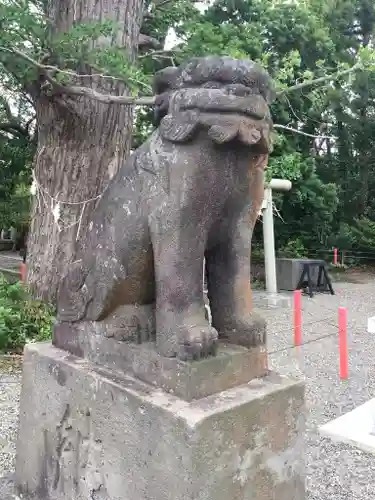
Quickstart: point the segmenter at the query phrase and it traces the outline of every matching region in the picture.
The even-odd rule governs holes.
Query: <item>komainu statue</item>
[[[270,134],[272,123],[268,106],[273,96],[272,83],[269,76],[261,67],[249,60],[238,60],[228,57],[209,56],[190,60],[176,68],[167,68],[155,74],[154,87],[156,96],[155,115],[158,127],[148,140],[132,154],[110,183],[100,200],[79,246],[76,257],[58,292],[58,319],[54,334],[54,344],[64,348],[63,326],[75,329],[80,324],[89,323],[92,330],[117,341],[136,342],[155,341],[157,352],[166,357],[175,357],[185,360],[215,355],[218,339],[248,347],[263,343],[265,334],[252,310],[250,278],[250,256],[252,232],[263,198],[264,172],[270,150]],[[202,276],[204,257],[212,322],[211,326],[205,316]]]

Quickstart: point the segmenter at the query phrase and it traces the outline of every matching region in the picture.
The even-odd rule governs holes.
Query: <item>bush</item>
[[[278,257],[285,258],[307,258],[307,251],[301,239],[297,238],[290,241],[283,247],[278,251]]]
[[[13,284],[9,284],[4,277],[0,274],[0,351],[11,352],[21,352],[26,343],[47,340],[51,337],[52,325],[54,318],[54,311],[52,307],[42,302],[30,299],[26,288],[19,282]]]
[[[375,262],[375,222],[365,217],[353,219],[350,224],[344,222],[340,224],[339,230],[337,234],[332,236],[331,241],[333,245],[337,247],[339,251],[344,252],[345,260],[345,264],[371,263]]]
[[[30,187],[25,185],[18,185],[8,198],[4,200],[0,199],[0,227],[4,229],[8,229],[12,226],[19,231],[25,230],[28,227],[30,215]]]
[[[264,262],[264,251],[263,240],[261,243],[253,241],[252,247],[251,250],[251,261],[254,262]]]
[[[331,235],[338,207],[338,193],[337,186],[331,183],[324,183],[317,172],[316,160],[311,157],[305,157],[300,153],[294,151],[290,153],[284,153],[280,156],[272,155],[267,173],[269,177],[288,179],[292,182],[292,189],[288,192],[274,192],[273,197],[276,207],[282,217],[274,217],[275,231],[275,239],[278,249],[287,247],[290,241],[298,237],[305,248],[327,246],[327,239]]]

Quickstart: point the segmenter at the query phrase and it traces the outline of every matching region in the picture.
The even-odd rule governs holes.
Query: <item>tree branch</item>
[[[326,75],[318,78],[299,83],[286,89],[283,89],[275,93],[278,98],[279,97],[285,94],[310,86],[316,85],[325,82],[329,80],[336,80],[341,77],[356,71],[363,69],[361,64],[359,62],[353,66],[345,70],[338,71],[335,73],[330,75]]]
[[[71,85],[61,85],[53,76],[59,72],[68,74],[75,77],[88,77],[94,75],[80,75],[71,71],[65,70],[60,70],[57,66],[46,65],[36,61],[26,54],[18,50],[0,46],[0,51],[5,51],[17,55],[36,67],[57,93],[70,95],[83,96],[108,104],[151,106],[155,103],[155,97],[144,97],[136,98],[129,96],[115,96],[108,94],[103,94],[87,87]],[[310,86],[322,83],[328,80],[334,80],[358,70],[362,69],[362,65],[358,63],[351,68],[337,72],[331,75],[326,75],[322,77],[300,83],[276,93],[277,97],[283,96],[284,94]],[[292,128],[280,125],[275,125],[275,128],[281,128],[312,137],[325,137],[323,136],[316,136],[304,133]],[[95,75],[105,78],[107,75]],[[116,77],[107,76],[112,79]]]
[[[40,70],[41,73],[49,72],[54,74],[59,73],[65,74],[72,77],[79,78],[90,78],[99,77],[106,78],[111,80],[122,81],[120,78],[100,73],[88,74],[80,74],[70,70],[64,70],[52,65],[44,64],[35,60],[23,52],[16,49],[8,49],[10,48],[0,46],[0,51],[10,52],[17,55],[35,67]]]
[[[0,96],[0,102],[2,106],[3,107],[7,118],[10,122],[14,120],[13,115],[11,111],[11,109],[7,100],[4,96]]]
[[[155,8],[159,9],[160,7],[164,6],[174,0],[162,0],[160,1],[159,1],[155,3],[154,4]]]
[[[88,97],[104,103],[111,104],[134,105],[149,106],[154,104],[154,97],[145,97],[137,98],[130,96],[115,96],[108,94],[103,94],[87,87],[71,85],[62,85],[54,78],[54,74],[61,73],[74,77],[80,78],[87,77],[98,77],[107,78],[113,80],[122,81],[121,79],[109,75],[97,74],[86,74],[82,75],[69,70],[62,70],[55,66],[43,64],[35,60],[23,52],[16,49],[10,49],[0,46],[0,51],[4,51],[14,53],[38,69],[43,77],[48,81],[58,94],[64,94]]]
[[[64,86],[57,84],[59,83],[49,77],[48,80],[56,89],[57,93],[70,95],[87,97],[98,101],[107,104],[133,105],[144,106],[153,106],[155,102],[155,97],[152,96],[148,97],[142,97],[138,98],[130,96],[116,96],[108,94],[103,94],[94,90],[90,88],[78,86]]]
[[[29,133],[30,127],[33,121],[36,120],[36,115],[34,115],[26,122],[25,126],[25,130],[26,130],[28,135],[30,135]]]
[[[143,59],[147,57],[153,57],[155,56],[168,58],[172,57],[168,54],[178,52],[178,50],[176,49],[170,49],[168,50],[155,50],[138,56],[138,59]]]
[[[279,124],[274,124],[273,127],[277,129],[287,130],[288,131],[312,138],[320,139],[336,139],[338,138],[334,136],[316,135],[310,134],[288,126],[286,126]]]
[[[10,133],[13,135],[17,135],[18,137],[22,137],[29,138],[29,135],[27,130],[18,123],[12,122],[8,122],[10,123],[0,123],[0,131],[8,133]]]
[[[143,19],[146,19],[154,17],[153,9],[154,10],[156,10],[164,6],[174,0],[161,0],[161,1],[153,3],[152,6],[153,8],[151,12],[147,10],[146,9],[143,13]]]
[[[10,48],[2,46],[0,46],[0,51],[5,52],[7,52],[11,54],[15,54],[17,55],[28,62],[32,65],[41,70],[52,69],[55,67],[50,67],[46,66],[31,58],[31,57],[15,48],[10,49]]]

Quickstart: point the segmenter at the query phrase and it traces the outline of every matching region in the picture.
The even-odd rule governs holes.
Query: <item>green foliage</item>
[[[262,244],[257,244],[255,241],[252,246],[251,253],[251,258],[252,262],[264,262],[264,249]]]
[[[31,342],[48,340],[51,336],[51,330],[54,317],[54,310],[49,306],[41,302],[30,299],[26,290],[20,282],[13,284],[9,284],[3,276],[0,276],[0,351],[11,352],[21,352],[26,343]]]
[[[291,180],[293,188],[289,193],[275,195],[275,203],[282,218],[275,218],[276,245],[283,251],[297,238],[305,248],[326,247],[343,222],[350,228],[351,238],[364,239],[352,229],[353,219],[359,216],[375,220],[375,76],[374,67],[375,53],[373,49],[375,18],[375,5],[367,0],[348,0],[295,2],[266,0],[216,0],[203,12],[179,26],[179,33],[183,39],[180,57],[210,53],[226,54],[254,59],[267,67],[279,89],[284,89],[354,67],[366,69],[348,74],[333,81],[328,80],[282,95],[272,106],[272,114],[275,122],[318,137],[277,130],[274,153],[271,157],[266,179],[277,177]],[[255,232],[256,243],[261,241],[259,226]]]
[[[154,128],[152,124],[153,122],[153,109],[141,108],[137,110],[135,118],[135,126],[134,128],[132,146],[134,149],[140,146],[148,137],[152,132]]]
[[[339,248],[343,250],[347,250],[367,254],[375,261],[375,221],[369,219],[365,217],[360,218],[355,218],[352,224],[345,223],[341,223],[338,234],[332,238],[332,242]]]
[[[300,238],[295,239],[290,241],[284,246],[279,249],[278,254],[279,257],[288,258],[308,258],[308,252]]]
[[[271,159],[270,164],[270,176],[292,180],[292,190],[286,194],[274,193],[275,204],[282,218],[275,218],[275,225],[276,239],[279,248],[284,247],[290,241],[295,239],[296,235],[302,240],[305,246],[309,248],[326,243],[332,231],[331,226],[334,220],[338,204],[337,188],[335,184],[322,182],[317,174],[315,160],[310,157],[304,158],[301,153],[287,153]]]
[[[67,70],[75,72],[77,67],[86,68],[92,67],[95,72],[124,82],[135,96],[141,89],[143,93],[152,93],[149,77],[135,63],[131,61],[127,52],[123,47],[111,46],[105,43],[95,46],[94,42],[100,40],[111,40],[116,34],[118,27],[108,19],[100,23],[82,23],[73,27],[69,32],[63,32],[51,40],[50,47],[51,52],[58,62],[58,66],[62,71],[56,73],[55,78],[66,84],[70,83],[71,78]]]
[[[274,178],[279,178],[289,180],[293,182],[299,180],[302,176],[303,163],[304,159],[301,153],[295,152],[290,153],[286,152],[286,153],[280,156],[275,156],[270,158],[269,164],[266,173],[267,182]]]
[[[26,138],[13,137],[2,135],[0,134],[0,203],[9,199],[12,195],[17,184],[21,179],[25,179],[27,182],[30,175],[31,165],[35,149],[34,143]]]
[[[117,79],[125,83],[128,89],[135,95],[141,91],[145,94],[151,94],[150,76],[144,72],[136,62],[132,61],[124,47],[111,45],[111,41],[117,36],[118,26],[112,21],[105,19],[101,22],[90,22],[77,24],[67,32],[61,32],[56,35],[49,28],[47,17],[44,13],[44,6],[35,1],[25,0],[18,3],[9,0],[2,3],[0,7],[0,18],[2,22],[2,31],[0,45],[0,59],[10,76],[13,88],[27,85],[39,78],[38,71],[35,65],[21,57],[13,55],[12,50],[17,49],[24,53],[33,60],[50,66],[54,77],[60,84],[68,84],[73,82],[75,73],[86,74],[100,74],[108,77],[110,81]]]
[[[9,92],[5,95],[0,95],[0,204],[10,200],[17,185],[21,182],[29,182],[31,171],[31,166],[36,146],[35,142],[29,130],[31,124],[30,119],[30,106],[26,104],[25,99],[21,96],[18,102],[18,109],[14,110],[15,106],[11,99],[11,95]],[[0,89],[2,79],[0,77]]]
[[[29,187],[25,185],[18,185],[8,197],[4,201],[0,200],[0,227],[7,229],[12,226],[19,230],[23,229],[29,225],[30,212],[31,196]]]
[[[0,60],[4,68],[0,75],[0,86],[20,93],[36,75],[35,66],[9,52],[15,48],[26,52],[29,57],[57,67],[54,77],[64,84],[72,83],[74,71],[83,74],[89,71],[122,80],[134,95],[151,93],[150,78],[159,68],[180,63],[185,57],[218,54],[252,58],[265,66],[273,77],[279,91],[353,67],[363,70],[280,95],[271,108],[274,122],[306,134],[277,129],[274,152],[270,159],[266,178],[277,177],[291,180],[293,187],[288,194],[275,194],[276,206],[281,216],[275,223],[277,245],[282,252],[298,252],[330,244],[343,248],[369,249],[373,243],[371,223],[375,218],[375,53],[374,49],[375,3],[368,0],[309,0],[302,2],[263,0],[213,0],[203,12],[190,0],[162,3],[145,0],[146,13],[141,32],[159,41],[162,47],[170,28],[174,28],[179,38],[177,46],[167,54],[158,51],[142,52],[135,64],[123,48],[110,46],[118,28],[115,23],[105,20],[101,23],[85,23],[77,25],[68,32],[52,37],[44,10],[44,0],[4,0],[0,7],[0,17],[2,21]],[[15,226],[25,219],[28,197],[16,196],[14,188],[20,182],[19,173],[25,172],[27,177],[35,147],[31,134],[0,133],[0,156],[3,162],[0,171],[0,222],[11,220]],[[152,109],[137,109],[135,120],[134,147],[138,146],[153,129]],[[9,119],[5,106],[0,119]],[[27,118],[21,116],[20,124],[24,126]],[[260,242],[258,226],[255,234]],[[11,200],[6,210],[4,203]]]

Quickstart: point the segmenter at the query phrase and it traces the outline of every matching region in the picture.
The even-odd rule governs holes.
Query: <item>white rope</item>
[[[100,194],[92,198],[83,201],[77,202],[71,202],[59,199],[56,198],[49,194],[47,190],[38,182],[35,175],[35,171],[32,172],[33,182],[31,188],[31,193],[34,194],[35,190],[39,190],[44,191],[45,194],[52,200],[59,203],[69,205],[81,205],[81,204],[85,205],[90,202],[95,201],[100,198],[103,194],[103,193]]]
[[[78,225],[76,240],[78,240],[81,228],[83,216],[86,206],[89,203],[97,200],[102,197],[103,193],[100,194],[92,198],[77,202],[72,202],[59,199],[57,195],[53,196],[38,182],[34,169],[32,172],[32,183],[30,191],[33,196],[36,196],[39,209],[41,209],[41,199],[45,208],[50,211],[50,212],[59,232],[66,230],[76,225]],[[82,207],[79,217],[73,223],[65,223],[62,217],[62,205],[75,206],[81,205]]]

